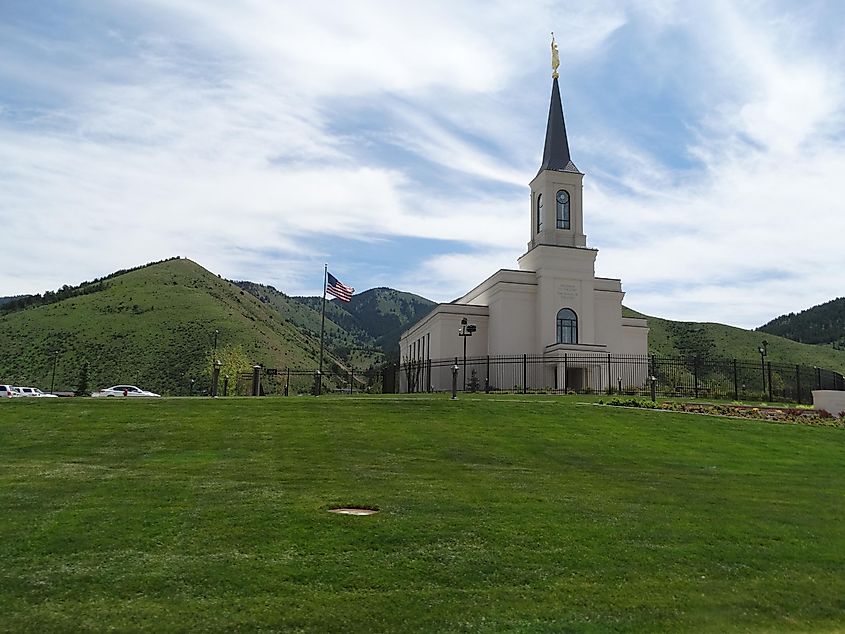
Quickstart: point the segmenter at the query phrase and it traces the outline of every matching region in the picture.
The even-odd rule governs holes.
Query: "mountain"
[[[364,369],[371,366],[382,364],[385,360],[385,353],[376,341],[344,308],[338,300],[326,301],[326,315],[324,337],[325,350],[330,350],[338,357],[346,360],[351,367]],[[308,333],[319,340],[321,325],[321,298],[303,298],[291,297],[271,286],[247,281],[236,281],[234,283],[280,314],[284,319],[297,327],[304,333]]]
[[[342,302],[336,299],[326,300],[325,344],[328,348],[357,367],[381,362],[398,360],[398,343],[402,332],[427,314],[436,304],[430,300],[414,294],[383,287],[378,287],[353,295],[351,302]],[[245,281],[236,281],[237,285],[276,310],[286,319],[303,329],[319,335],[321,323],[322,297],[304,296],[289,296],[271,286]]]
[[[721,358],[754,361],[760,361],[758,349],[764,339],[768,342],[767,360],[772,362],[816,366],[845,373],[845,351],[836,350],[831,347],[810,345],[767,333],[762,333],[716,323],[687,322],[667,320],[641,314],[626,308],[622,311],[625,316],[645,317],[649,324],[649,353],[665,356],[697,356],[701,358]]]
[[[128,382],[166,394],[185,394],[192,390],[203,391],[209,387],[211,362],[218,357],[223,363],[223,372],[233,377],[259,363],[267,367],[313,370],[318,367],[321,297],[291,297],[272,287],[250,282],[232,283],[213,274],[190,260],[177,258],[115,273],[74,287],[65,286],[55,292],[15,298],[0,305],[0,381],[49,388],[55,360],[56,389],[71,390],[86,382],[89,389]],[[386,361],[397,361],[399,334],[428,313],[435,304],[423,297],[387,288],[374,288],[354,296],[351,302],[326,301],[324,369],[327,375],[353,367],[359,377]],[[821,336],[823,346],[796,342],[769,332],[749,331],[719,324],[671,321],[647,316],[650,326],[649,349],[652,354],[759,360],[757,349],[764,337],[768,340],[768,360],[845,371],[845,350],[835,349]],[[816,308],[838,309],[843,299]],[[835,324],[836,310],[827,323]],[[306,375],[300,378],[304,385],[311,379]],[[625,315],[640,315],[625,308]]]
[[[341,302],[335,299],[327,303],[327,316],[349,332],[365,333],[375,346],[383,350],[390,360],[398,360],[398,344],[402,332],[428,314],[437,303],[414,294],[383,287],[377,287],[353,296],[351,302]],[[322,298],[318,297],[295,297],[293,298],[315,310],[319,310]]]
[[[193,377],[197,391],[208,386],[212,358],[217,357],[224,361],[223,372],[233,374],[249,370],[254,362],[271,367],[315,368],[320,346],[312,332],[288,322],[281,314],[242,289],[186,259],[173,259],[144,267],[97,282],[99,290],[81,289],[80,294],[52,303],[20,309],[0,315],[0,378],[15,384],[50,387],[54,358],[56,390],[70,390],[85,382],[93,389],[126,382],[166,394],[188,394]],[[329,353],[324,364],[329,370],[339,362]],[[214,330],[218,330],[216,354],[214,350]]]
[[[841,297],[805,310],[798,313],[790,313],[779,317],[758,328],[758,331],[787,338],[799,342],[820,345],[830,345],[840,350],[845,350],[845,297]]]

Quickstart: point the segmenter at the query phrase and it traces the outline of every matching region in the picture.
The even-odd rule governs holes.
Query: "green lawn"
[[[546,631],[845,631],[845,431],[580,404],[579,397],[480,397],[451,401],[444,397],[237,399],[168,399],[144,402],[101,400],[18,400],[0,403],[0,631],[204,630],[541,632]],[[336,516],[325,511],[333,505],[364,505],[382,509],[371,517]]]

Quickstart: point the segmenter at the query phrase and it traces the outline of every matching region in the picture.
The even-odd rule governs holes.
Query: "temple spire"
[[[553,75],[552,90],[543,157],[540,171],[547,170],[580,173],[578,169],[571,160],[558,82],[556,69]],[[553,51],[557,50],[553,42]],[[554,54],[553,56],[553,69],[554,67]]]
[[[552,87],[542,163],[538,172],[531,182],[531,236],[526,257],[538,247],[570,247],[579,248],[587,246],[583,226],[583,175],[571,161],[559,85],[558,70],[560,64],[556,43],[552,33]],[[520,268],[525,268],[521,259]],[[532,270],[533,265],[525,265]],[[529,258],[526,263],[534,260]]]
[[[551,48],[551,62],[553,83],[546,134],[543,158],[540,171],[547,170],[580,173],[577,168],[571,160],[568,143],[558,82],[559,75],[558,71],[560,63],[558,46],[552,31]]]

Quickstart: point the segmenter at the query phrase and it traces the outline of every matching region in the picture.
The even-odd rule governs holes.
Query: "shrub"
[[[611,406],[632,407],[651,409],[655,409],[659,406],[654,402],[649,400],[637,398],[628,398],[614,397],[616,398],[609,399],[606,404]],[[603,404],[603,401],[599,402]]]
[[[470,378],[468,382],[468,388],[470,392],[474,393],[478,391],[479,387],[479,380],[476,369],[472,369]]]

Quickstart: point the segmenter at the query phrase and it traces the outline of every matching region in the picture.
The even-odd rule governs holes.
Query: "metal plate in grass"
[[[372,515],[380,512],[376,509],[355,507],[342,507],[340,508],[335,508],[329,509],[329,512],[340,514],[348,515],[361,516]]]

